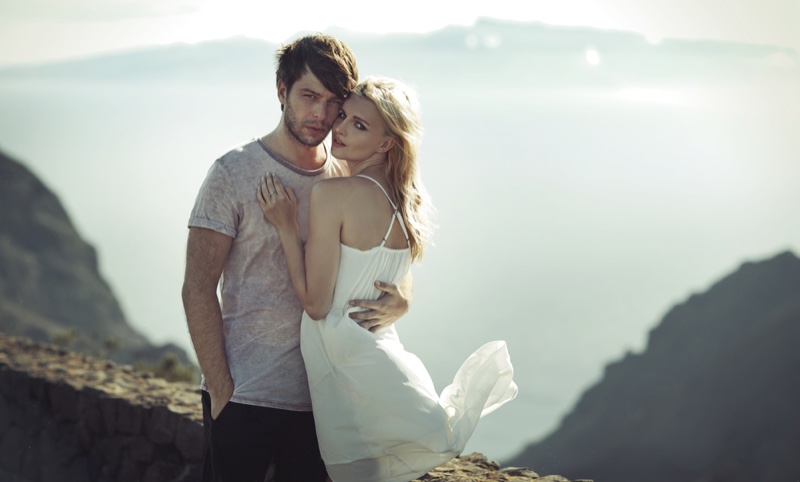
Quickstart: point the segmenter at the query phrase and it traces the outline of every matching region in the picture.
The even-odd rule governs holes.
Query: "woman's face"
[[[376,155],[381,155],[386,152],[391,145],[390,136],[386,135],[386,125],[381,117],[377,108],[372,101],[356,94],[353,94],[347,98],[342,106],[338,117],[335,121],[332,130],[332,155],[339,159],[354,162],[366,161]]]

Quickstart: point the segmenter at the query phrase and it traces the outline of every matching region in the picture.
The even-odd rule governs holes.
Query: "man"
[[[322,482],[326,476],[317,445],[307,380],[299,345],[299,330],[302,308],[292,288],[277,231],[263,217],[256,195],[260,178],[271,172],[294,189],[298,200],[298,222],[304,240],[307,234],[308,198],[312,184],[323,178],[346,175],[345,168],[330,156],[324,143],[344,99],[357,84],[357,70],[354,55],[346,45],[330,36],[312,35],[297,40],[278,50],[277,91],[283,116],[273,132],[229,151],[212,165],[199,193],[190,217],[185,280],[182,294],[189,330],[203,376],[202,397],[206,438],[204,481],[262,481],[271,462],[275,465],[275,481]],[[392,323],[407,311],[408,300],[397,286],[375,283],[385,293],[378,302],[357,301],[353,304],[367,309],[352,316],[367,329]],[[215,290],[222,278],[221,306]]]

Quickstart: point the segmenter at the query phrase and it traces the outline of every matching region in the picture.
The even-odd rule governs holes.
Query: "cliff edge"
[[[60,341],[62,345],[73,350],[105,356],[119,362],[130,363],[141,360],[158,361],[170,352],[185,364],[188,360],[186,353],[175,345],[155,346],[129,325],[110,287],[99,273],[96,250],[81,238],[56,195],[23,165],[0,151],[0,275],[0,332],[44,342]]]

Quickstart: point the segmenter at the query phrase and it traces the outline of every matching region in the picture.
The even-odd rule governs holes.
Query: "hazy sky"
[[[158,43],[191,42],[240,35],[280,42],[300,31],[322,31],[333,25],[363,32],[430,31],[449,24],[471,24],[480,16],[564,25],[576,25],[637,31],[654,40],[665,37],[704,38],[791,46],[800,52],[800,0],[522,0],[506,0],[462,1],[456,9],[451,2],[433,2],[429,0],[409,0],[393,3],[397,6],[392,12],[386,5],[360,0],[337,2],[310,0],[299,3],[240,0],[3,0],[0,4],[0,64],[35,62]]]

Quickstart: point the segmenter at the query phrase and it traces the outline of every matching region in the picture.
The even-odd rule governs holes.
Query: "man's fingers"
[[[382,306],[382,302],[374,300],[350,300],[350,306],[356,306],[367,309],[374,310]],[[395,295],[399,295],[399,289],[396,285],[379,281],[374,282],[375,287],[387,294]]]
[[[394,284],[378,281],[375,282],[375,287],[382,291],[386,293],[395,295],[399,294],[399,288]]]
[[[356,321],[361,327],[371,332],[374,332],[382,328],[383,328],[383,324],[376,320],[367,320],[365,321]]]
[[[358,320],[362,322],[375,320],[376,312],[372,309],[367,309],[362,311],[351,312],[349,315],[351,319]]]

